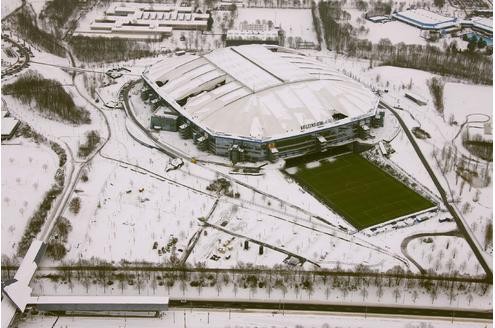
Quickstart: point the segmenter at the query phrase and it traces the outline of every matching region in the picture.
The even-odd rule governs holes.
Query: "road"
[[[111,130],[107,119],[104,112],[97,106],[93,104],[92,100],[87,98],[85,94],[79,90],[75,81],[75,73],[72,76],[72,81],[77,91],[81,97],[85,99],[87,103],[93,107],[101,113],[104,119],[107,128],[108,136],[97,148],[94,152],[87,157],[84,161],[79,163],[75,161],[72,152],[68,146],[69,153],[73,168],[70,173],[68,183],[64,187],[64,191],[49,219],[45,224],[40,238],[47,244],[52,230],[58,217],[63,213],[72,194],[83,172],[83,168],[87,166],[106,144],[111,136]],[[73,56],[69,49],[66,48],[71,64],[71,66],[76,67],[75,61]]]
[[[469,228],[465,226],[464,221],[459,215],[458,212],[449,202],[447,194],[427,160],[423,154],[413,135],[399,114],[390,106],[382,101],[380,101],[380,104],[391,112],[396,118],[401,126],[414,149],[428,173],[440,194],[440,195],[445,206],[456,222],[459,229],[471,248],[486,274],[487,279],[491,284],[493,281],[493,273],[491,267],[487,262],[472,235],[468,230]]]
[[[230,309],[262,309],[298,311],[338,312],[345,313],[360,313],[364,315],[371,314],[403,315],[410,316],[422,316],[452,318],[492,319],[494,313],[490,310],[470,310],[462,309],[456,310],[430,307],[394,306],[361,305],[341,304],[336,304],[305,302],[287,302],[282,300],[267,302],[269,301],[225,300],[192,300],[170,299],[169,304],[171,309],[213,308]]]
[[[461,233],[457,230],[452,231],[444,232],[422,233],[411,235],[405,238],[401,243],[401,250],[404,256],[410,260],[418,269],[421,273],[422,274],[427,274],[427,270],[422,267],[413,257],[409,255],[407,249],[409,242],[413,240],[413,239],[425,237],[442,236],[453,236],[462,237]]]

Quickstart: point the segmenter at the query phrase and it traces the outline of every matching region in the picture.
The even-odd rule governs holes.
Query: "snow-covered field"
[[[425,270],[432,270],[438,273],[452,274],[455,270],[462,274],[467,274],[476,275],[480,273],[481,267],[478,265],[468,265],[468,263],[478,262],[466,241],[462,238],[451,236],[436,236],[432,237],[426,237],[413,239],[408,246],[408,250]]]
[[[59,317],[55,324],[54,317],[43,317],[39,316],[29,317],[20,322],[19,327],[24,328],[36,327],[41,328],[60,328],[68,326],[76,328],[97,327],[141,327],[145,328],[161,326],[172,327],[246,327],[298,327],[302,328],[309,327],[330,327],[353,328],[367,327],[372,328],[386,327],[395,328],[414,328],[418,327],[433,328],[449,328],[454,326],[460,328],[480,328],[487,327],[487,322],[451,321],[443,320],[400,318],[391,318],[380,316],[369,315],[365,318],[361,316],[343,315],[329,315],[314,313],[296,313],[289,311],[274,313],[270,311],[230,311],[214,310],[210,311],[198,310],[191,311],[187,310],[173,310],[166,313],[160,318],[99,318],[77,317]]]
[[[80,181],[76,188],[79,192],[73,195],[81,198],[81,212],[74,215],[68,208],[63,215],[71,221],[73,229],[69,237],[70,249],[66,260],[90,259],[92,257],[118,262],[122,260],[135,261],[164,262],[170,258],[171,248],[162,256],[158,254],[158,250],[166,246],[174,237],[178,239],[177,248],[184,249],[190,238],[197,228],[198,218],[207,214],[213,203],[212,197],[182,187],[138,169],[104,159],[97,159],[88,173],[89,181],[85,182]],[[154,242],[158,243],[158,249],[152,250]]]
[[[46,193],[54,182],[54,176],[58,166],[58,157],[48,146],[41,144],[37,144],[25,138],[16,138],[2,144],[1,150],[2,168],[2,199],[1,214],[2,218],[1,222],[2,232],[2,255],[13,256],[17,250],[17,244],[22,236],[29,219],[36,209]]]
[[[22,0],[5,0],[1,1],[1,15],[2,19],[8,15],[16,9],[22,5]]]
[[[258,19],[261,23],[264,19],[267,23],[270,19],[274,24],[274,26],[280,26],[286,32],[286,37],[300,37],[305,41],[317,43],[316,34],[313,27],[312,15],[310,9],[281,9],[259,8],[238,8],[238,16],[236,19],[236,24],[245,21],[251,24],[255,23]]]
[[[299,220],[283,214],[276,214],[244,204],[221,202],[207,223],[245,237],[241,238],[212,229],[208,229],[208,237],[202,237],[191,259],[191,263],[205,262],[208,267],[233,267],[240,263],[270,266],[284,263],[280,260],[289,257],[282,252],[286,251],[306,259],[324,268],[332,268],[351,269],[360,264],[365,265],[373,269],[387,270],[402,263],[385,251],[385,248],[377,249],[372,245],[358,238],[340,236],[327,226],[323,225],[316,219],[305,221]],[[264,247],[263,255],[258,254],[259,246],[251,242],[249,250],[243,250],[244,242],[246,238],[258,241],[277,247],[283,251],[277,251]],[[305,262],[305,268],[313,269],[317,267]],[[211,255],[218,255],[218,260],[211,259]]]
[[[36,15],[39,15],[44,7],[47,1],[48,0],[27,0],[26,2],[30,5],[31,5]]]

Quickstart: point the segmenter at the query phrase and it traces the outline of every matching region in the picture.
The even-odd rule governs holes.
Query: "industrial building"
[[[378,97],[364,86],[348,77],[301,53],[277,46],[255,44],[231,47],[215,50],[203,56],[189,54],[165,59],[147,68],[142,75],[146,85],[164,105],[171,108],[179,114],[177,121],[178,133],[183,138],[192,138],[199,149],[230,158],[233,162],[242,161],[257,161],[300,156],[305,154],[324,151],[334,147],[351,144],[358,139],[365,140],[371,137],[370,128],[378,118],[378,126],[384,122],[377,113]]]
[[[228,30],[226,36],[226,46],[233,46],[247,44],[264,44],[281,45],[284,38],[283,30],[279,28],[271,26],[267,24],[252,24],[244,23],[239,25],[239,27],[235,29]]]
[[[454,17],[448,17],[423,9],[412,9],[393,13],[392,17],[397,20],[416,27],[422,30],[444,34],[457,32],[463,29],[468,28],[475,32],[480,33],[483,35],[491,37],[493,36],[493,21],[491,18],[481,17],[472,17],[468,19],[461,19]]]
[[[395,19],[424,30],[437,30],[450,28],[459,26],[459,22],[457,18],[449,17],[444,16],[427,10],[421,9],[413,9],[404,11],[397,12],[392,15]]]
[[[111,4],[102,17],[93,20],[89,25],[89,29],[77,29],[74,34],[90,36],[94,35],[136,39],[160,39],[171,35],[173,30],[206,30],[209,15],[199,12],[194,12],[193,7],[183,7],[173,4],[133,3],[117,3]]]

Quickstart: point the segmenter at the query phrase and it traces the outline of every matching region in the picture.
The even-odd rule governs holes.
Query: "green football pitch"
[[[417,212],[434,206],[434,204],[417,193],[358,154],[347,154],[336,158],[332,162],[322,161],[319,167],[308,169],[303,165],[298,167],[298,171],[293,176],[298,182],[324,202],[337,213],[341,215],[350,223],[359,230],[403,216]]]

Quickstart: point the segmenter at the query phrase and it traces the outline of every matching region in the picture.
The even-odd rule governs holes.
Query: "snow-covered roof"
[[[45,244],[41,240],[34,239],[31,244],[18,269],[14,277],[15,282],[7,286],[3,289],[9,298],[17,307],[23,313],[30,300],[32,289],[29,285],[34,274],[38,267],[39,262],[45,248]]]
[[[1,135],[3,136],[7,136],[11,134],[19,123],[19,120],[16,119],[12,117],[6,117],[2,116],[1,121]]]
[[[30,304],[169,304],[169,298],[161,296],[106,296],[102,295],[96,296],[87,296],[33,296],[30,300]]]
[[[471,20],[474,26],[491,33],[493,33],[493,21],[491,18],[481,17],[472,17]]]
[[[406,22],[421,28],[425,28],[429,29],[434,28],[446,28],[456,24],[457,19],[452,17],[447,17],[427,10],[421,9],[413,9],[394,13],[393,16],[397,19]]]
[[[167,59],[150,67],[143,73],[143,77],[152,88],[173,107],[200,127],[213,134],[244,138],[257,141],[266,141],[327,128],[332,125],[342,124],[345,120],[337,121],[332,117],[338,112],[351,119],[365,115],[374,115],[378,99],[372,92],[357,82],[311,58],[281,47],[260,45],[243,45],[215,50],[205,56],[187,55]]]

